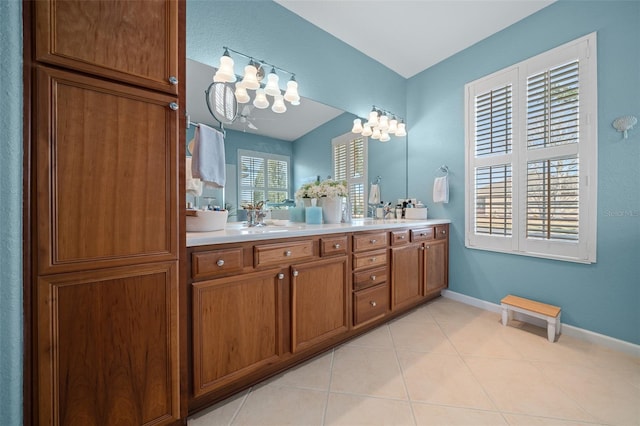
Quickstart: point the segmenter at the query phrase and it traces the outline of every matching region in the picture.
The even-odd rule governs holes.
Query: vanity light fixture
[[[269,107],[270,102],[266,95],[273,97],[272,111],[282,113],[286,111],[284,100],[295,106],[300,104],[300,96],[298,92],[298,83],[295,78],[295,74],[277,66],[266,62],[227,47],[223,47],[224,51],[220,61],[220,65],[213,77],[213,82],[232,83],[238,80],[234,70],[234,61],[231,57],[230,52],[248,59],[248,63],[244,68],[244,72],[241,81],[237,82],[234,94],[238,103],[248,103],[252,100],[248,90],[256,91],[253,103],[257,108],[265,109]],[[279,86],[280,77],[278,73],[283,73],[290,76],[284,96]],[[265,69],[271,69],[263,86],[261,82],[265,74]]]
[[[357,117],[353,122],[352,133],[358,134],[385,142],[389,141],[392,134],[398,137],[403,137],[407,135],[406,130],[406,126],[403,119],[398,120],[395,114],[379,108],[374,105],[368,116],[368,120],[363,124],[362,119]]]

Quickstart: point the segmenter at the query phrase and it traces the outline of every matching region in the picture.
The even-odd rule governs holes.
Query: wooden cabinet
[[[347,257],[334,258],[301,264],[292,266],[291,273],[291,318],[292,352],[297,352],[321,343],[326,340],[347,331],[349,327],[348,312],[348,284]]]
[[[193,394],[197,397],[231,382],[242,378],[269,364],[277,361],[283,351],[282,308],[283,281],[285,276],[278,268],[269,270],[194,283],[192,287],[193,372]]]
[[[424,269],[425,295],[437,294],[448,286],[448,225],[439,225],[434,228],[434,240],[424,243]]]
[[[35,57],[37,61],[154,89],[174,94],[178,94],[178,81],[179,57],[178,53],[179,35],[178,15],[180,2],[172,0],[120,1],[106,0],[43,0],[35,2]]]
[[[186,399],[181,390],[186,372],[184,357],[187,304],[180,286],[181,256],[185,252],[184,201],[184,134],[179,111],[184,95],[184,81],[180,81],[185,59],[185,2],[169,0],[127,1],[43,0],[25,3],[25,26],[29,42],[25,44],[27,111],[25,119],[29,124],[25,185],[30,191],[25,208],[31,234],[25,255],[32,280],[25,280],[26,334],[31,337],[25,352],[26,364],[34,367],[25,374],[25,424],[60,425],[161,425],[176,424],[186,416]]]
[[[421,300],[423,295],[423,282],[422,278],[423,264],[423,253],[421,244],[412,243],[391,248],[391,269],[392,309],[397,310],[415,304]]]

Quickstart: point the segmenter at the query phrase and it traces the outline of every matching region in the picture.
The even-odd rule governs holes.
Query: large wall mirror
[[[330,78],[329,76],[306,75],[300,79],[300,105],[294,107],[287,102],[287,111],[280,114],[273,112],[271,108],[261,109],[254,107],[251,102],[238,105],[237,118],[231,123],[225,124],[225,157],[227,180],[224,190],[205,189],[201,197],[197,199],[189,195],[186,201],[201,207],[208,204],[230,207],[230,220],[239,220],[235,213],[242,203],[243,193],[242,180],[251,173],[251,160],[264,154],[268,158],[288,158],[290,163],[287,187],[288,198],[293,199],[295,192],[301,184],[311,179],[334,177],[332,140],[349,133],[356,115],[338,108],[305,97],[305,85],[319,83],[309,79]],[[200,123],[219,128],[220,124],[211,114],[207,107],[205,91],[210,85],[224,45],[233,46],[235,36],[247,37],[246,32],[228,35],[220,29],[221,24],[231,29],[238,25],[234,20],[243,18],[242,11],[230,7],[217,7],[215,17],[218,23],[218,37],[199,30],[197,38],[188,27],[187,48],[187,112],[191,122]],[[390,142],[382,143],[376,140],[369,140],[366,159],[368,164],[365,174],[367,192],[370,184],[380,175],[381,199],[391,202],[406,195],[406,138],[393,137]],[[192,25],[203,13],[204,2],[187,1],[187,26]],[[202,44],[207,44],[207,48],[216,52],[212,59],[199,56],[198,61],[189,57],[189,52],[202,52]],[[300,23],[296,37],[304,39],[305,35],[300,29],[318,30],[306,22]],[[195,131],[194,125],[187,129],[187,143],[193,139]],[[281,197],[280,192],[264,193],[264,199]],[[253,3],[256,7],[279,8],[278,5],[260,3]],[[239,57],[236,63],[236,73],[240,72],[245,65]],[[197,19],[195,12],[189,20],[189,7],[198,7]],[[286,53],[295,58],[296,51],[289,48]],[[268,54],[262,52],[248,51],[251,55]],[[365,99],[363,108],[367,110],[371,107]],[[278,15],[290,13],[277,10]],[[224,2],[212,2],[220,6]],[[278,25],[270,20],[270,25]],[[243,158],[250,162],[243,163]],[[364,199],[368,201],[365,191]]]

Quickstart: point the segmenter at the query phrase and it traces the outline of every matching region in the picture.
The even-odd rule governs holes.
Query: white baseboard
[[[563,323],[561,325],[562,334],[573,337],[629,354],[633,356],[640,357],[640,346],[632,343]],[[443,290],[440,294],[444,297],[453,300],[495,313],[501,313],[501,309],[500,305],[448,290]],[[546,321],[536,318],[515,312],[514,318],[521,321],[546,328]]]

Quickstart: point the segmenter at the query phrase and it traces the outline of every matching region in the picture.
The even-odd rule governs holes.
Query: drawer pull
[[[446,234],[446,230],[442,230],[441,232],[443,235]]]
[[[376,275],[371,275],[370,277],[371,281],[375,281],[377,279]]]
[[[374,301],[370,301],[370,305],[373,307],[376,307],[377,305],[378,304]]]
[[[424,233],[420,233],[419,236],[424,236],[427,234]]]
[[[292,254],[292,252],[288,250],[284,252],[284,256],[286,257],[290,257]]]
[[[424,246],[420,246],[420,250],[425,250],[425,247]]]
[[[225,263],[223,259],[219,259],[216,263],[218,267],[222,267]]]
[[[336,249],[340,249],[341,247],[341,245],[339,244],[334,244],[333,248],[334,247]]]
[[[373,257],[369,259],[370,262],[374,262],[378,259],[375,257]]]
[[[283,273],[279,273],[278,275],[278,279],[280,280],[284,279],[284,275]]]
[[[170,76],[168,79],[169,83],[173,85],[177,85],[178,83],[178,79],[174,76]]]
[[[374,244],[378,241],[375,239],[371,239],[370,242],[372,244]]]
[[[400,234],[399,239],[405,239],[405,235],[401,235]]]
[[[299,275],[299,272],[296,270],[293,271],[293,276],[296,277]]]
[[[426,249],[430,249],[430,246],[428,245],[427,244]]]

